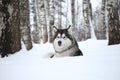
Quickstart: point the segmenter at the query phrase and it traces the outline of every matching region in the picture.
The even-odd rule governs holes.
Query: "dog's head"
[[[72,40],[70,33],[69,35],[69,30],[71,26],[67,27],[69,28],[63,29],[57,29],[54,25],[55,33],[54,40],[53,41],[53,45],[55,49],[55,51],[60,52],[60,53],[66,50],[71,46],[72,46],[72,42],[71,38]]]

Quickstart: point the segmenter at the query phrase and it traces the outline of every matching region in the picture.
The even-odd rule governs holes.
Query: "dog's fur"
[[[56,29],[55,34],[53,40],[53,46],[55,50],[56,53],[55,54],[51,56],[51,58],[54,57],[58,57],[73,56],[83,56],[82,52],[81,51],[78,47],[78,46],[77,42],[73,36],[69,34],[69,30],[71,26],[67,27],[69,28],[63,29],[57,29],[54,25],[55,31]]]

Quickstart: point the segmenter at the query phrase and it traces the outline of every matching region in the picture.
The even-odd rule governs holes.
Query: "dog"
[[[53,40],[53,46],[55,50],[56,53],[55,54],[51,56],[51,58],[58,57],[73,56],[83,56],[83,54],[81,50],[80,50],[77,42],[75,38],[74,39],[74,35],[73,37],[69,32],[69,30],[71,26],[70,24],[69,27],[65,29],[58,29],[58,28],[54,26],[55,34]]]

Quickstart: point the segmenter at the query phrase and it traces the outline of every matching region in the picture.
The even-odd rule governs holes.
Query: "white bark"
[[[75,26],[76,28],[75,23],[75,1],[77,0],[72,0],[71,3],[71,10],[72,22],[72,33],[75,37],[76,32],[75,34]]]
[[[106,30],[105,17],[105,6],[106,0],[102,0],[101,13],[101,23],[102,21],[100,28],[101,26],[100,30],[101,28],[100,33],[99,39],[106,39]]]
[[[36,0],[32,0],[33,8],[33,15],[34,13],[33,20],[34,23],[33,24],[33,29],[32,34],[33,42],[39,44],[40,44],[40,32],[38,27],[39,25],[39,18],[37,8],[37,4]]]
[[[35,34],[34,35],[33,37],[34,37],[34,41],[35,43],[40,43],[42,38],[42,35],[41,35],[42,34],[41,26],[40,26],[40,15],[39,14],[40,13],[40,9],[39,8],[41,7],[39,6],[40,0],[35,0],[35,16],[36,16],[36,21],[35,22],[36,22],[36,27],[34,28],[34,32]],[[36,33],[35,33],[36,32]]]
[[[46,16],[45,9],[45,4],[46,6],[45,1],[41,0],[39,6],[40,6],[39,10],[40,8],[40,14],[39,12],[40,18],[40,24],[42,32],[42,35],[43,43],[46,43],[48,39],[47,30]]]
[[[21,33],[22,39],[25,45],[27,50],[30,50],[32,47],[31,35],[30,24],[29,20],[30,22],[29,17],[29,0],[20,0],[20,23]]]
[[[84,21],[85,33],[85,39],[91,38],[91,34],[90,27],[89,14],[90,14],[89,11],[90,13],[89,9],[90,3],[89,5],[89,0],[83,0],[83,13]]]
[[[50,5],[50,13],[49,17],[50,21],[49,32],[49,42],[52,42],[53,40],[53,33],[54,35],[53,31],[54,21],[54,0],[50,0],[49,7]]]

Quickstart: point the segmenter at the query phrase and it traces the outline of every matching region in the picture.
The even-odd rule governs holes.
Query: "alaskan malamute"
[[[82,52],[81,51],[78,47],[78,46],[77,42],[73,36],[69,34],[69,30],[71,26],[67,27],[69,28],[63,29],[57,29],[54,25],[55,33],[53,40],[53,46],[55,50],[56,53],[55,54],[51,56],[51,58],[54,57],[58,57],[73,56],[83,56]]]

